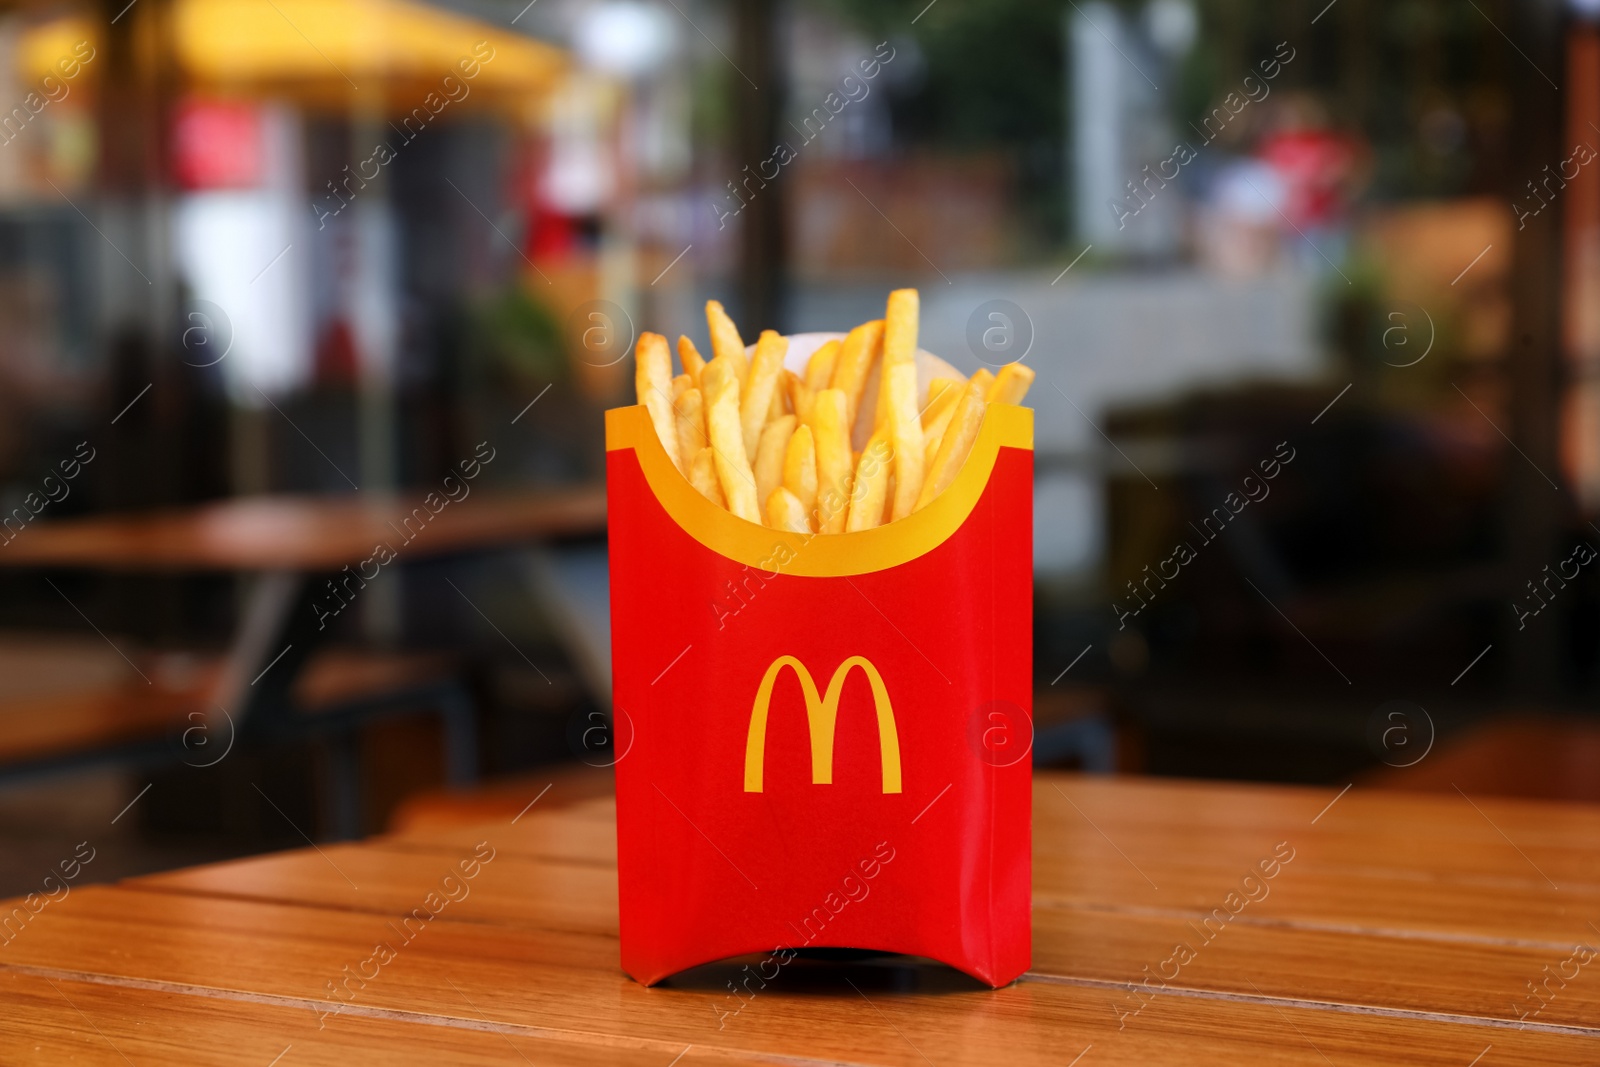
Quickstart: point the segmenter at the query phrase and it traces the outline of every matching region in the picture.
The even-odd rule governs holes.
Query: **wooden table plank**
[[[399,916],[418,906],[471,852],[418,852],[375,845],[326,845],[318,852],[297,851],[142,877],[123,883],[134,888],[271,903],[280,903]],[[617,937],[617,877],[613,866],[498,854],[476,878],[454,891],[462,898],[448,905],[450,919]]]
[[[1548,946],[1569,945],[1588,928],[1575,915],[1600,923],[1600,884],[1591,841],[1600,841],[1600,816],[1558,804],[1484,800],[1479,804],[1493,824],[1464,801],[1351,791],[1314,826],[1309,822],[1332,798],[1326,791],[1143,782],[1106,785],[1103,780],[1067,775],[1039,775],[1035,814],[1035,900],[1042,904],[1120,908],[1198,920],[1218,907],[1281,842],[1288,842],[1295,857],[1264,885],[1274,919],[1318,928],[1479,938]],[[535,810],[495,835],[496,846],[508,854],[595,864],[615,862],[614,804],[606,800],[578,803],[562,818],[546,818]],[[434,829],[388,838],[383,846],[449,852],[469,848],[484,831],[474,828]],[[1561,880],[1556,890],[1494,827],[1511,828],[1542,869]],[[1058,785],[1077,798],[1069,804]]]
[[[1544,1006],[1530,994],[1527,983],[1541,981],[1546,966],[1554,970],[1572,955],[1577,936],[1560,948],[1537,948],[1480,942],[1443,941],[1417,937],[1384,937],[1237,921],[1207,942],[1187,922],[1071,909],[1037,909],[1033,973],[1089,981],[1104,987],[1119,1010],[1138,1010],[1143,1001],[1133,985],[1159,993],[1164,985],[1228,995],[1257,995],[1375,1010],[1396,1010],[1518,1023],[1527,1017],[1547,1025],[1586,1028],[1600,1026],[1600,979],[1571,963],[1572,982],[1558,983]]]
[[[1081,866],[1087,858],[1126,857],[1141,866],[1163,856],[1220,871],[1239,871],[1270,855],[1277,842],[1290,841],[1302,866],[1308,858],[1338,870],[1386,871],[1414,881],[1422,871],[1432,880],[1482,879],[1486,885],[1550,886],[1546,874],[1560,887],[1600,888],[1600,807],[1553,802],[1378,792],[1357,786],[1341,797],[1337,789],[1098,777],[1040,771],[1034,789],[1035,870],[1042,873],[1041,889],[1053,890],[1057,873]],[[507,849],[534,847],[543,856],[615,860],[615,834],[591,836],[562,822],[529,847],[515,833],[503,837]],[[393,841],[468,847],[481,837],[476,826],[448,828],[431,827],[392,836]],[[613,799],[584,800],[565,809],[573,821],[615,825]],[[536,807],[517,824],[522,827],[539,811]]]
[[[1160,968],[1178,942],[1200,946],[1203,962],[1183,972],[1182,984],[1223,993],[1265,992],[1367,1007],[1394,1007],[1507,1019],[1538,1006],[1524,986],[1568,958],[1579,941],[1593,942],[1583,916],[1600,914],[1600,895],[1583,887],[1555,892],[1547,884],[1459,875],[1444,879],[1413,870],[1401,876],[1388,867],[1347,870],[1321,856],[1341,851],[1347,828],[1304,825],[1293,860],[1256,884],[1268,895],[1246,906],[1213,947],[1199,930],[1207,917],[1220,930],[1216,914],[1258,859],[1272,856],[1271,830],[1283,831],[1298,790],[1268,790],[1280,802],[1263,809],[1258,788],[1235,789],[1229,806],[1213,794],[1209,806],[1255,825],[1237,833],[1206,832],[1199,821],[1168,839],[1181,814],[1160,814],[1162,850],[1147,849],[1140,869],[1094,827],[1111,827],[1138,849],[1153,834],[1132,814],[1129,794],[1191,792],[1193,786],[1122,786],[1123,805],[1104,805],[1098,782],[1041,775],[1038,821],[1063,844],[1041,852],[1037,867],[1035,971],[1102,983],[1138,982],[1145,967]],[[531,814],[496,834],[510,870],[520,870],[520,846],[542,857],[524,878],[529,892],[482,893],[460,914],[494,922],[615,935],[615,881],[604,865],[611,850],[573,827],[604,828],[611,809],[606,802],[590,802],[565,815]],[[193,892],[224,893],[329,906],[367,907],[327,863],[289,857],[158,876],[152,882]],[[460,849],[435,834],[425,844],[415,836],[349,852],[363,882],[387,880],[401,896],[383,906],[399,906],[443,859],[427,849]],[[1600,1004],[1576,983],[1538,1016],[1546,1022],[1581,1025],[1600,1016]],[[415,864],[379,853],[420,847],[429,859]],[[1378,797],[1404,840],[1408,814]],[[1083,797],[1075,810],[1054,787],[1065,782]],[[575,894],[545,892],[536,887],[559,884]],[[562,853],[583,857],[575,867],[556,859]],[[1488,842],[1489,857],[1504,861],[1501,851]]]
[[[1112,1001],[1132,1011],[1140,1002],[1121,987],[1144,981],[1148,974],[1173,973],[1174,946],[1182,942],[1195,951],[1195,962],[1179,968],[1175,984],[1197,990],[1246,995],[1251,992],[1371,1008],[1393,1008],[1516,1021],[1516,1012],[1536,1009],[1523,984],[1540,978],[1544,966],[1558,967],[1585,934],[1584,924],[1570,915],[1540,943],[1517,943],[1490,936],[1439,937],[1404,929],[1306,923],[1295,918],[1285,894],[1270,895],[1224,922],[1200,909],[1129,909],[1109,902],[1036,900],[1034,974],[1076,979],[1107,987]],[[403,914],[437,883],[451,862],[442,854],[409,852],[377,846],[324,847],[323,854],[297,852],[142,878],[128,884],[143,888],[393,915]],[[501,856],[450,912],[450,920],[616,937],[616,879],[607,866]],[[1544,1023],[1582,1026],[1600,1018],[1600,983],[1574,982],[1537,1016]],[[1401,919],[1424,911],[1428,885],[1397,885],[1414,896],[1410,909],[1396,909]],[[1273,883],[1290,886],[1292,863]],[[1206,897],[1220,907],[1227,884]]]
[[[1567,806],[1407,797],[1355,790],[1328,807],[1336,791],[1115,781],[1040,774],[1036,826],[1035,966],[1017,985],[991,992],[940,966],[892,957],[850,966],[794,962],[738,1012],[728,986],[748,960],[703,967],[652,990],[636,985],[618,970],[611,802],[585,801],[557,811],[526,810],[513,825],[406,834],[358,846],[288,853],[80,891],[46,911],[0,954],[0,974],[27,967],[70,979],[90,971],[132,989],[161,981],[192,996],[287,1005],[300,1012],[443,1028],[504,1023],[518,1034],[576,1043],[629,1040],[710,1059],[781,1057],[792,1063],[1064,1063],[1093,1044],[1093,1063],[1437,1063],[1465,1067],[1492,1045],[1484,1065],[1600,1059],[1600,986],[1586,964],[1522,1029],[1517,1004],[1534,1007],[1525,985],[1569,957],[1600,902],[1588,881],[1600,812]],[[497,851],[459,899],[406,943],[391,925],[488,837]],[[1210,943],[1191,927],[1281,840],[1293,840],[1296,855]],[[329,998],[329,985],[383,941],[399,942],[398,954],[346,1004]],[[1127,988],[1166,961],[1180,939],[1199,949],[1162,993],[1141,999]],[[1534,863],[1564,879],[1559,891],[1543,881]]]
[[[1575,882],[1600,887],[1600,854],[1591,843],[1600,840],[1600,807],[1553,802],[1380,792],[1356,786],[1340,798],[1339,790],[1141,779],[1130,789],[1126,780],[1040,774],[1035,785],[1035,852],[1045,863],[1064,854],[1048,845],[1059,834],[1098,839],[1108,855],[1107,837],[1137,863],[1169,851],[1181,855],[1211,854],[1231,867],[1261,859],[1279,841],[1288,840],[1297,849],[1337,867],[1385,869],[1413,876],[1424,871],[1431,877],[1487,877],[1547,886],[1546,874],[1558,885]]]
[[[529,1061],[553,1067],[576,1067],[601,1061],[633,1067],[661,1067],[682,1048],[658,1042],[600,1038],[583,1040],[542,1033],[504,1033],[482,1019],[377,1018],[350,1014],[328,1019],[325,1026],[304,1006],[259,998],[205,996],[179,987],[116,985],[53,974],[0,970],[0,1001],[6,1005],[5,1023],[0,1026],[0,1062],[11,1065],[107,1064],[179,1063],[198,1067],[249,1064],[259,1067],[346,1067],[357,1062],[434,1067],[440,1063],[477,1067]],[[707,1058],[691,1054],[676,1062],[682,1067],[731,1062],[725,1057]]]
[[[1329,1011],[1270,999],[1168,994],[1135,1018],[1119,1020],[1105,989],[1058,981],[1028,980],[995,992],[935,965],[791,965],[733,1015],[725,984],[739,975],[737,964],[700,968],[663,988],[645,989],[616,970],[613,940],[440,920],[410,944],[329,1021],[343,1017],[491,1022],[517,1035],[550,1035],[570,1042],[619,1039],[742,1057],[783,1057],[786,1062],[914,1064],[924,1056],[939,1064],[1061,1065],[1092,1044],[1097,1064],[1266,1062],[1326,1066],[1325,1055],[1341,1065],[1407,1063],[1461,1067],[1492,1043],[1498,1064],[1540,1063],[1600,1055],[1600,1033],[1567,1034],[1468,1024],[1420,1016]],[[139,892],[128,888],[94,888],[73,895],[69,904],[13,941],[0,972],[66,961],[141,994],[152,980],[227,1000],[270,998],[312,1016],[334,1008],[320,987],[387,933],[381,916]],[[592,1062],[610,1062],[603,1050]]]

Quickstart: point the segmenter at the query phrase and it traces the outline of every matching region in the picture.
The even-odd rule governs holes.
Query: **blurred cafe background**
[[[609,691],[602,412],[631,401],[631,343],[641,329],[705,340],[704,301],[723,299],[745,332],[839,330],[879,315],[891,287],[921,289],[923,346],[967,372],[1023,358],[1037,370],[1035,728],[1002,722],[1020,759],[1093,771],[1600,799],[1600,233],[1600,3],[1547,0],[193,0],[11,0],[0,11],[0,888],[21,893],[66,842],[95,841],[95,880],[524,804],[551,781],[599,791],[630,738]],[[337,556],[383,504],[441,490],[449,497],[435,529],[397,528],[395,560]]]

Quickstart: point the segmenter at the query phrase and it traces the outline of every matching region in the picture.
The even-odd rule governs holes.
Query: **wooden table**
[[[23,529],[11,542],[0,547],[0,567],[55,567],[123,571],[270,571],[335,572],[369,559],[380,542],[390,544],[400,560],[439,557],[528,539],[592,533],[604,529],[604,487],[599,485],[544,493],[471,492],[458,503],[447,503],[434,514],[423,506],[423,500],[368,493],[333,497],[267,496],[240,498],[199,506],[41,522]]]
[[[1286,1064],[1325,1067],[1399,1063],[1461,1067],[1600,1063],[1600,958],[1572,965],[1574,946],[1600,944],[1600,808],[1549,803],[1338,790],[1039,775],[1036,782],[1034,968],[1014,985],[994,992],[937,965],[892,957],[853,963],[794,962],[735,1013],[726,986],[740,966],[717,964],[647,990],[618,970],[613,814],[609,800],[580,799],[565,807],[554,788],[516,820],[295,852],[77,890],[36,917],[0,951],[0,1062],[15,1063],[338,1065],[365,1063],[710,1065],[732,1063],[946,1065]],[[495,851],[468,887],[333,1015],[328,986],[397,935],[392,927],[482,842]],[[1247,904],[1159,993],[1140,999],[1128,987],[1158,967],[1262,860],[1291,851],[1261,900]],[[1535,1000],[1527,986],[1562,968],[1571,976]]]
[[[214,720],[214,736],[281,737],[334,723],[328,714],[311,723],[295,712],[293,693],[313,655],[346,605],[360,599],[365,582],[410,563],[604,532],[605,488],[597,485],[550,492],[493,492],[474,488],[456,502],[434,493],[431,509],[424,494],[402,497],[371,493],[321,497],[269,496],[242,498],[198,506],[34,523],[0,547],[0,568],[64,568],[126,573],[235,572],[253,578],[235,638],[214,686],[198,706]],[[115,693],[105,709],[89,708],[86,721],[116,726],[119,718],[138,725],[151,718],[157,728],[152,741],[129,744],[114,730],[100,730],[101,748],[62,746],[73,735],[48,733],[37,757],[6,760],[0,752],[0,777],[17,778],[56,773],[90,760],[170,757],[168,741],[159,735],[165,704],[156,703],[147,715]],[[445,752],[449,780],[460,782],[474,776],[477,759],[469,706],[455,682],[444,682],[427,691],[449,703]],[[347,751],[331,786],[337,835],[352,838],[361,817]],[[195,705],[178,701],[167,718],[177,721]],[[371,701],[353,707],[353,715],[367,714]]]

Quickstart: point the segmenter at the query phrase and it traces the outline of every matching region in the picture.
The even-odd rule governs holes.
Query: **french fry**
[[[1020,363],[1011,363],[1002,367],[988,391],[986,398],[987,403],[996,403],[1019,404],[1026,395],[1037,374],[1032,368]]]
[[[841,344],[836,361],[830,386],[842,391],[846,398],[846,428],[854,427],[873,363],[881,351],[884,329],[884,320],[874,320],[852,329]]]
[[[789,441],[795,430],[797,419],[792,415],[785,415],[765,425],[761,433],[756,450],[753,466],[758,499],[765,502],[782,483],[785,459]]]
[[[941,438],[946,430],[959,405],[959,399],[964,391],[964,387],[956,391],[955,402],[945,405],[942,411],[937,414],[931,422],[924,423],[924,440]]]
[[[689,479],[694,488],[719,507],[726,508],[727,504],[718,479],[713,450],[708,446],[702,448],[694,454],[689,473]]]
[[[708,445],[701,391],[696,387],[685,391],[676,401],[674,405],[680,453],[685,456],[694,457]]]
[[[677,468],[682,471],[683,465],[679,457],[676,426],[672,403],[671,357],[664,337],[655,333],[645,332],[640,335],[635,349],[636,365],[636,389],[638,402],[645,406],[655,429],[667,454]]]
[[[784,382],[792,410],[802,424],[809,422],[811,409],[815,399],[815,391],[804,378],[786,369],[784,373]]]
[[[788,346],[788,339],[772,330],[762,331],[757,343],[753,360],[742,388],[741,407],[741,424],[747,455],[755,455],[762,429],[767,422]]]
[[[761,516],[753,471],[746,451],[740,421],[740,395],[736,379],[721,384],[712,401],[708,416],[708,426],[718,478],[729,510],[738,517],[760,524]]]
[[[700,387],[704,408],[708,412],[711,401],[723,385],[731,381],[737,382],[737,376],[731,363],[727,360],[719,357],[709,361],[703,371]]]
[[[894,450],[889,434],[879,431],[874,434],[863,451],[855,474],[846,529],[850,532],[874,528],[883,523],[889,482],[895,459]]]
[[[805,384],[814,392],[827,387],[831,384],[841,344],[840,340],[829,340],[816,349],[808,359],[804,377]]]
[[[891,366],[903,363],[914,363],[917,344],[919,309],[919,297],[916,289],[901,289],[890,292],[887,303],[882,351],[882,365],[874,422],[874,431],[886,427],[889,419],[888,405],[887,372]]]
[[[776,529],[794,533],[809,534],[811,530],[807,510],[796,495],[780,486],[770,496],[767,501],[766,513],[767,525]]]
[[[946,410],[952,408],[961,395],[961,388],[965,384],[954,379],[940,377],[931,379],[928,386],[928,399],[922,410],[921,418],[925,429]]]
[[[914,288],[890,293],[883,318],[859,325],[840,340],[827,341],[810,354],[802,373],[785,368],[789,339],[767,329],[749,352],[720,302],[706,303],[712,358],[707,361],[689,338],[681,335],[676,346],[684,370],[675,377],[666,337],[643,332],[636,347],[636,391],[666,452],[697,492],[744,520],[795,533],[837,533],[866,530],[901,519],[934,501],[959,475],[980,433],[988,405],[1022,403],[1037,373],[1020,363],[932,380],[919,389],[917,363],[920,296]],[[873,430],[863,452],[851,451],[858,432],[865,436],[869,413]],[[868,386],[876,378],[874,412],[861,412]]]
[[[677,344],[677,350],[684,372],[690,375],[696,387],[700,387],[700,380],[706,361],[701,355],[691,339],[684,335],[680,335]]]
[[[808,516],[815,505],[818,492],[818,477],[815,446],[812,428],[807,425],[798,425],[790,438],[786,449],[783,472],[783,486],[799,500]]]
[[[883,344],[883,359],[885,366],[914,361],[918,341],[919,315],[919,295],[917,289],[901,289],[890,292],[887,302]]]
[[[982,423],[986,406],[984,398],[985,384],[976,373],[969,381],[945,431],[933,463],[927,472],[913,510],[921,509],[953,482],[969,454]]]
[[[880,372],[879,386],[876,394],[875,409],[873,421],[873,432],[875,433],[886,428],[888,417],[887,363],[883,363]]]
[[[847,419],[847,399],[843,390],[834,387],[818,392],[813,409],[812,429],[815,441],[818,495],[818,528],[821,533],[844,533],[848,515],[852,475],[850,439],[850,425]]]
[[[965,379],[935,378],[929,382],[929,403],[923,408],[922,418],[925,440],[938,440],[943,434],[964,391]]]
[[[748,361],[745,350],[745,345],[736,327],[719,302],[713,300],[707,302],[706,311],[713,357],[727,357],[743,388],[748,372]]]
[[[924,443],[923,430],[917,403],[917,370],[914,360],[908,358],[899,362],[884,364],[884,392],[887,396],[887,436],[892,445],[895,486],[890,509],[891,521],[906,517],[914,511],[924,480]]]

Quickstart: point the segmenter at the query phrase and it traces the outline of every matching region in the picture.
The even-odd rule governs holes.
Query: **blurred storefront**
[[[619,131],[628,95],[618,80],[578,67],[562,49],[520,33],[409,0],[141,0],[134,4],[21,7],[0,18],[0,91],[16,105],[0,116],[0,277],[7,278],[0,395],[35,420],[52,411],[65,423],[103,409],[113,414],[148,384],[151,413],[130,410],[129,423],[209,403],[229,424],[224,440],[205,443],[225,456],[178,485],[148,485],[144,499],[290,488],[392,488],[446,442],[409,446],[401,423],[448,424],[447,412],[415,412],[418,391],[460,388],[451,337],[476,338],[486,299],[544,320],[600,294],[603,284],[595,221],[621,196]],[[329,463],[285,462],[272,407],[289,405]],[[503,357],[487,373],[561,372],[559,343],[541,344],[537,325],[523,352]]]

